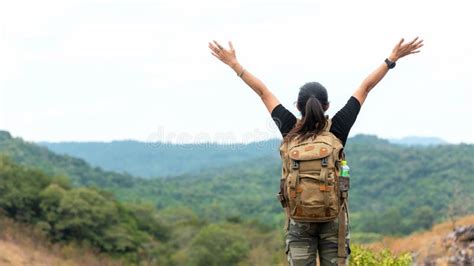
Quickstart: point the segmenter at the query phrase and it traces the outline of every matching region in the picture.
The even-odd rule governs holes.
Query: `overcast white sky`
[[[400,37],[411,38],[419,36],[426,40],[422,53],[401,59],[397,65],[371,93],[363,107],[351,134],[364,133],[375,134],[384,138],[398,138],[411,135],[439,137],[453,143],[474,142],[473,76],[474,46],[472,4],[468,1],[298,1],[212,0],[190,1],[15,1],[0,1],[0,128],[31,141],[106,140],[131,139],[182,142],[212,141],[225,142],[245,142],[279,136],[277,129],[259,98],[227,67],[210,55],[207,46],[208,40],[233,41],[240,63],[264,81],[285,106],[297,114],[293,104],[300,86],[309,81],[320,81],[328,90],[331,103],[329,114],[333,115],[347,100],[363,79],[389,55],[392,48]]]

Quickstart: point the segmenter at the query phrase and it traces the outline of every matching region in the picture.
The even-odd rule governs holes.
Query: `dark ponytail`
[[[316,82],[312,82],[304,85],[300,90],[298,97],[297,106],[301,113],[302,118],[295,126],[285,137],[284,141],[289,141],[298,136],[302,141],[320,133],[326,125],[325,111],[328,107],[327,92],[325,88],[320,84]]]

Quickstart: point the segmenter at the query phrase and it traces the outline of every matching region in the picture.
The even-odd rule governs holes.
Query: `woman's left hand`
[[[390,56],[389,57],[390,60],[394,62],[403,57],[407,55],[417,53],[421,51],[419,50],[423,45],[423,40],[419,40],[419,38],[417,37],[408,43],[404,43],[404,39],[402,38],[398,44],[394,47]]]
[[[213,43],[209,42],[209,47],[211,50],[212,55],[213,55],[221,61],[226,64],[232,67],[238,63],[235,50],[233,47],[232,42],[228,42],[229,46],[229,50],[225,48],[216,41],[214,39]]]

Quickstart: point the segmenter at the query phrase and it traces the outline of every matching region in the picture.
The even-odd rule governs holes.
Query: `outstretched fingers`
[[[222,45],[220,45],[217,41],[213,40],[214,44],[220,49],[223,50],[224,49]]]
[[[221,45],[220,43],[215,40],[214,40],[208,44],[210,49],[211,49],[212,54],[219,59],[224,63],[228,65],[233,65],[237,61],[235,53],[235,51],[231,42],[229,40],[229,47],[231,48],[226,48]]]
[[[420,52],[420,48],[423,47],[423,40],[418,37],[417,37],[407,42],[406,43],[404,38],[403,38],[399,41],[392,51],[392,55],[391,56],[395,59],[399,59],[405,56],[411,54],[418,53]]]
[[[217,49],[217,47],[210,42],[209,41],[208,46],[212,51],[216,51]]]
[[[422,39],[420,40],[413,45],[418,48],[423,46],[424,44],[423,45],[423,40]]]
[[[411,51],[410,50],[410,54],[418,53],[422,50],[419,49],[424,45],[420,45],[422,46],[416,48]]]
[[[209,42],[209,47],[213,53],[218,54],[219,54],[220,50],[218,47],[213,44]]]
[[[396,47],[398,47],[402,46],[403,42],[404,42],[404,38],[401,38],[401,39],[397,45]]]
[[[423,39],[419,40],[410,45],[410,54],[416,53],[420,52],[419,48],[423,47],[424,43],[423,45],[423,40],[421,40]]]
[[[409,44],[409,45],[413,45],[419,38],[418,36],[412,40]]]

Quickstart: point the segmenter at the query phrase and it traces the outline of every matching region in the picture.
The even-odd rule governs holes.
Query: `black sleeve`
[[[290,131],[294,126],[297,120],[295,116],[281,104],[279,104],[272,110],[271,115],[272,118],[276,124],[280,131],[284,138],[286,134],[290,132]]]
[[[351,96],[344,107],[336,113],[332,119],[332,125],[330,131],[331,132],[342,141],[343,145],[345,145],[350,131],[355,121],[360,110],[361,106],[359,102],[355,97]]]

